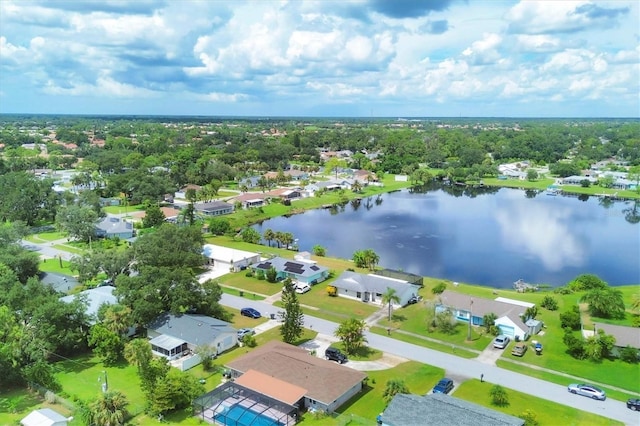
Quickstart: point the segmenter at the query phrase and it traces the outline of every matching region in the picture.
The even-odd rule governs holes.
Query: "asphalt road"
[[[445,369],[447,373],[470,378],[480,378],[481,373],[488,385],[496,384],[544,399],[623,422],[628,425],[636,426],[640,425],[640,413],[629,410],[624,402],[608,399],[604,401],[597,401],[581,396],[568,393],[566,386],[558,385],[511,371],[481,363],[474,359],[466,359],[396,340],[392,338],[367,332],[366,336],[370,347],[392,354]],[[253,307],[266,316],[272,313],[276,313],[279,309],[265,302],[248,300],[243,298],[227,294],[223,294],[221,301],[223,305],[238,309],[245,307]],[[332,335],[339,324],[322,319],[305,315],[305,326],[324,334]]]

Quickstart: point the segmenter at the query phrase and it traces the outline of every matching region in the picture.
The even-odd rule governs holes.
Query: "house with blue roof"
[[[323,266],[318,265],[313,261],[305,259],[297,259],[294,261],[280,257],[273,258],[250,266],[255,271],[261,271],[266,274],[269,269],[274,268],[276,271],[278,280],[282,280],[288,278],[295,282],[313,285],[323,281],[327,279],[329,275],[329,269]]]

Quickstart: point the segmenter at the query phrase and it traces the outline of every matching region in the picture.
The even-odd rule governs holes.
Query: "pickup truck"
[[[515,356],[523,356],[524,354],[527,350],[527,346],[524,342],[520,342],[515,344],[512,350],[511,354]]]

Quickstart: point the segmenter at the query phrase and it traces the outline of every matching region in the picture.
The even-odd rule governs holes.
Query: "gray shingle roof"
[[[182,340],[193,345],[201,345],[210,344],[214,341],[216,337],[223,333],[236,333],[236,330],[228,323],[208,316],[200,315],[185,314],[178,316],[172,314],[164,313],[147,326],[148,329],[158,331],[156,332]]]
[[[431,425],[464,426],[524,426],[524,420],[448,395],[434,394],[423,396],[403,394],[397,394],[390,403],[382,415],[383,425],[392,426],[427,426]]]
[[[344,289],[356,292],[369,292],[381,294],[385,293],[388,287],[394,289],[401,298],[407,292],[413,294],[417,294],[420,287],[409,283],[405,281],[381,276],[373,274],[362,274],[350,271],[345,271],[340,275],[332,285],[340,289]]]

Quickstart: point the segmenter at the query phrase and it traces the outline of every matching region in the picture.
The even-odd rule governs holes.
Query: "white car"
[[[295,289],[295,292],[299,294],[303,294],[311,290],[311,287],[307,284],[298,284]]]

